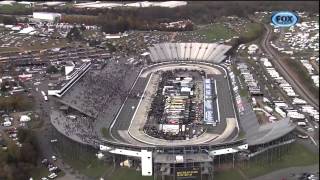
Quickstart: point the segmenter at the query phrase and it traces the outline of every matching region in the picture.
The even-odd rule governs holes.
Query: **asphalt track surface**
[[[272,32],[271,28],[267,25],[263,24],[265,28],[267,31],[263,37],[263,39],[261,43],[262,49],[271,57],[272,61],[280,72],[289,82],[297,92],[300,96],[313,106],[314,106],[315,109],[319,110],[319,101],[317,98],[313,97],[311,92],[307,89],[307,87],[302,84],[298,81],[294,79],[295,77],[292,72],[289,71],[283,63],[280,58],[270,45],[270,36]]]
[[[119,131],[127,132],[129,128],[131,119],[139,102],[140,98],[132,97],[128,97],[115,122],[112,128],[111,129],[111,135],[113,139],[120,142],[131,143],[135,142],[135,143],[140,144],[142,143],[136,142],[128,139],[124,139],[118,132]],[[141,95],[142,95],[143,92],[149,78],[149,76],[147,77],[138,77],[138,79],[135,85],[131,91]]]
[[[199,144],[206,142],[210,142],[220,134],[223,135],[230,135],[230,133],[224,133],[224,131],[231,131],[230,128],[235,128],[235,123],[230,123],[231,121],[229,119],[229,128],[227,125],[226,118],[235,118],[233,107],[232,100],[229,90],[228,83],[223,74],[211,74],[217,81],[217,89],[219,101],[219,105],[222,108],[219,108],[221,123],[216,127],[214,132],[206,135],[203,142],[199,138],[194,143]],[[129,135],[128,131],[131,123],[132,118],[140,101],[140,97],[128,97],[124,103],[123,106],[115,120],[113,126],[110,127],[110,135],[111,139],[107,139],[113,141],[120,143],[139,145],[143,146],[149,144],[142,140],[136,139]],[[152,68],[149,70],[149,74],[143,73],[139,76],[132,90],[132,93],[142,95],[152,72],[157,68]],[[172,69],[172,64],[162,66],[165,70]],[[218,139],[222,140],[227,138],[226,137],[220,138]],[[163,145],[166,143],[159,143]],[[201,65],[204,67],[207,65]],[[191,141],[190,143],[185,143],[190,145]],[[167,144],[175,145],[171,143]],[[232,120],[235,121],[236,119]]]

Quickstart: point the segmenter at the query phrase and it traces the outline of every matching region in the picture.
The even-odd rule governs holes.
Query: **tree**
[[[58,71],[58,70],[54,65],[50,65],[47,69],[46,72],[52,74],[59,72]]]
[[[81,31],[85,31],[86,29],[85,25],[83,24],[81,24],[80,29]]]
[[[18,134],[19,141],[24,145],[20,148],[19,148],[13,143],[9,143],[8,146],[7,152],[5,156],[0,158],[0,179],[17,180],[24,180],[27,178],[25,177],[30,177],[30,173],[35,167],[38,157],[38,152],[36,139],[31,130],[25,129],[19,129]]]
[[[70,41],[75,40],[82,40],[83,38],[81,33],[78,27],[74,26],[73,26],[70,31],[69,31],[67,35],[67,39]]]
[[[0,16],[0,22],[4,23],[2,24],[7,24],[12,25],[17,23],[17,19],[13,16]]]
[[[4,92],[5,92],[9,90],[5,87],[11,84],[7,81],[6,81],[2,83],[1,86],[1,91]]]
[[[20,151],[19,160],[21,162],[30,163],[34,165],[36,165],[37,161],[37,151],[35,147],[36,146],[34,146],[30,143],[23,143]]]

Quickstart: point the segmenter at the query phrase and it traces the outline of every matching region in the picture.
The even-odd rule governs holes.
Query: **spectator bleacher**
[[[231,50],[231,46],[221,44],[211,43],[162,43],[158,44],[155,44],[151,47],[149,47],[151,60],[154,62],[171,61],[187,60],[196,61],[204,61],[214,63],[219,63],[223,61],[226,57],[225,54],[230,48]]]

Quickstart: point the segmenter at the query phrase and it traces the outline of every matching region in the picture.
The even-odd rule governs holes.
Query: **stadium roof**
[[[273,123],[268,123],[270,124],[263,125],[257,128],[252,128],[250,132],[246,132],[247,139],[248,145],[256,145],[268,143],[283,136],[284,136],[289,133],[296,128],[294,124],[290,122],[290,118],[284,118],[283,120],[277,121]]]

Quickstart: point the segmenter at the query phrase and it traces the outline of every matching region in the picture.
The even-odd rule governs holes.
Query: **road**
[[[268,174],[252,179],[253,180],[292,180],[298,180],[304,172],[316,174],[319,172],[319,166],[318,164],[316,165],[307,166],[299,167],[292,167],[278,170]]]
[[[270,39],[272,32],[272,31],[271,27],[265,24],[263,24],[267,32],[265,33],[261,42],[261,46],[264,51],[271,60],[275,66],[284,77],[292,86],[299,95],[311,105],[316,109],[319,110],[319,100],[315,97],[312,94],[307,87],[302,83],[298,81],[297,80],[296,76],[299,76],[295,74],[288,68],[286,66],[279,55],[273,50],[270,44]]]

